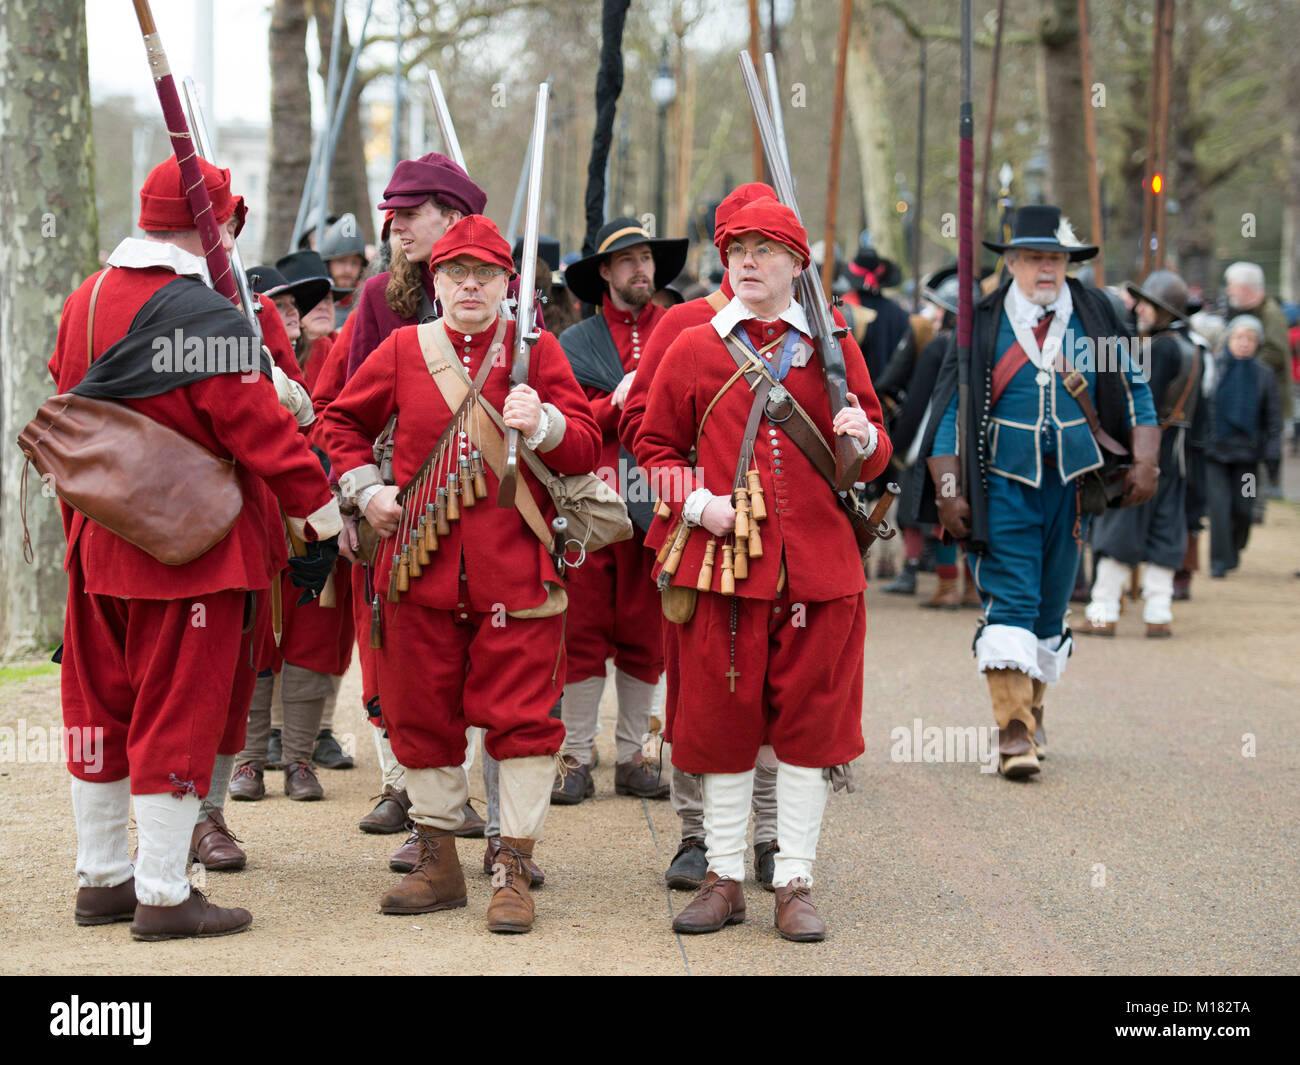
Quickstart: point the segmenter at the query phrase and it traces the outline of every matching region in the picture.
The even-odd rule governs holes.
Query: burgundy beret
[[[414,160],[404,160],[398,163],[384,192],[384,200],[378,205],[381,210],[416,207],[431,197],[436,197],[465,214],[481,214],[486,204],[486,195],[452,159],[439,153],[431,153]]]

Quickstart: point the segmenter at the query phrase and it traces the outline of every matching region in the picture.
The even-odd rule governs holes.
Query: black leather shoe
[[[884,593],[891,594],[914,595],[916,591],[916,578],[919,565],[917,561],[908,559],[896,578],[884,587]]]
[[[354,759],[345,752],[334,737],[331,729],[324,729],[318,735],[313,753],[312,760],[318,766],[328,769],[348,769],[354,767]]]
[[[703,839],[688,838],[682,840],[677,852],[665,875],[665,881],[670,888],[676,890],[694,890],[700,887],[707,873],[706,843]]]
[[[571,756],[565,755],[561,757],[566,770],[561,774],[557,774],[551,795],[551,803],[558,805],[577,805],[587,798],[594,796],[595,788],[589,767],[578,762]]]
[[[780,850],[776,840],[762,843],[756,843],[754,849],[754,867],[756,880],[763,889],[770,892],[775,890],[773,884],[775,854]]]

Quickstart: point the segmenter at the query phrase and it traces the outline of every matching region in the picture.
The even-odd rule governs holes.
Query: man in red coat
[[[108,268],[84,282],[65,304],[55,351],[48,365],[59,389],[119,401],[234,463],[243,504],[231,531],[205,554],[184,565],[167,565],[64,505],[69,583],[61,687],[65,726],[70,733],[97,736],[102,759],[89,760],[86,746],[68,751],[78,836],[76,920],[85,925],[132,919],[133,937],[148,940],[232,933],[249,927],[248,911],[215,907],[189,885],[185,871],[201,797],[210,791],[214,762],[232,716],[236,686],[249,654],[253,596],[262,597],[287,561],[282,539],[266,535],[281,506],[291,525],[310,545],[307,559],[295,561],[299,586],[315,592],[333,561],[341,519],[324,475],[277,395],[270,361],[254,346],[256,362],[235,367],[187,357],[215,338],[240,342],[254,338],[241,314],[210,289],[206,262],[174,158],[152,170],[141,192],[140,224],[147,238],[125,240],[109,255]],[[230,196],[229,172],[200,162],[216,219],[228,249],[244,217],[242,199]],[[127,826],[133,796],[140,849],[134,869],[127,855]],[[176,312],[184,315],[183,352],[171,348]]]
[[[555,338],[543,331],[531,354],[527,384],[509,387],[515,326],[497,315],[513,266],[509,246],[489,219],[473,214],[451,226],[430,257],[444,319],[392,333],[365,361],[324,415],[327,446],[345,502],[355,504],[381,538],[375,584],[387,592],[382,600],[383,648],[376,654],[384,717],[394,752],[404,768],[420,852],[412,871],[380,901],[388,914],[423,913],[466,905],[466,887],[453,839],[464,818],[466,725],[485,728],[487,752],[500,761],[501,841],[487,923],[492,932],[528,932],[534,919],[528,864],[544,824],[563,723],[549,716],[564,678],[564,593],[551,552],[549,525],[556,512],[547,491],[520,459],[515,508],[497,506],[498,467],[504,448],[493,412],[519,433],[519,443],[561,474],[591,471],[601,434]],[[396,485],[384,485],[371,453],[373,439],[395,414],[394,477],[407,491],[403,508]]]
[[[724,273],[719,291],[668,309],[656,324],[628,390],[618,425],[619,440],[628,453],[635,453],[635,442],[643,419],[651,382],[670,345],[686,329],[709,322],[734,296],[728,275]],[[681,823],[681,842],[664,878],[669,887],[678,890],[697,890],[707,875],[700,777],[673,766],[670,778],[670,796]],[[767,890],[771,890],[777,832],[775,791],[777,770],[769,749],[756,760],[753,796],[755,878]],[[775,191],[766,183],[748,183],[737,187],[716,206],[713,237],[725,271],[727,264],[723,245],[726,223],[734,212],[755,199],[776,199]],[[678,626],[663,620],[662,633],[667,684],[665,722],[671,721],[678,684],[676,668]]]
[[[868,480],[882,472],[892,453],[861,353],[843,347],[850,403],[833,418],[804,310],[792,297],[793,280],[811,262],[805,232],[792,211],[773,201],[758,200],[735,212],[726,224],[725,245],[735,298],[708,323],[685,331],[672,343],[653,381],[636,452],[672,515],[657,520],[646,540],[650,547],[670,546],[655,577],[699,598],[680,632],[679,687],[671,733],[673,763],[701,775],[709,872],[699,893],[673,922],[679,933],[711,932],[744,919],[743,860],[756,757],[761,746],[771,744],[777,759],[778,852],[775,859],[776,925],[783,936],[800,941],[821,940],[826,931],[811,902],[812,867],[828,785],[826,771],[846,765],[863,752],[861,717],[865,627],[864,574],[849,520],[819,469],[796,442],[785,422],[807,415],[823,442],[848,433],[865,453],[859,480]],[[735,381],[739,365],[756,375],[755,390]],[[698,458],[689,459],[698,434]]]
[[[352,329],[345,356],[344,382],[350,379],[369,356],[395,330],[431,319],[439,313],[433,275],[428,264],[433,247],[452,225],[466,215],[480,213],[486,205],[486,195],[459,165],[443,154],[431,153],[417,159],[400,161],[391,175],[379,208],[393,213],[382,239],[395,239],[394,256],[401,255],[407,270],[391,269],[367,279],[355,299],[356,308],[345,324]],[[366,580],[367,566],[357,563],[352,570],[352,587],[366,712],[376,727],[376,744],[383,781],[380,801],[358,826],[366,833],[390,834],[407,831],[409,802],[402,766],[394,755],[383,721],[378,679],[368,642],[370,601]],[[338,379],[329,383],[322,381],[321,402],[331,402]],[[345,533],[343,553],[348,556],[355,536],[354,526]]]
[[[650,574],[653,558],[644,548],[644,530],[650,526],[651,504],[630,453],[621,451],[617,430],[620,412],[640,363],[643,345],[666,310],[650,301],[656,288],[680,274],[687,252],[686,239],[654,239],[631,217],[609,220],[596,234],[595,253],[568,266],[565,283],[574,295],[600,308],[600,312],[566,329],[559,339],[577,380],[583,387],[603,435],[598,469],[626,498],[634,527],[632,538],[589,553],[569,577],[570,610],[566,630],[567,674],[561,713],[565,724],[564,771],[557,778],[552,802],[573,806],[594,793],[591,764],[608,659],[613,658],[617,706],[615,792],[643,798],[666,799],[670,789],[657,764],[644,760],[642,746],[649,731],[652,700],[663,669],[660,604]]]

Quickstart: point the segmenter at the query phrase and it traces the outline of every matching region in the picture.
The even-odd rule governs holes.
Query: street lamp
[[[665,140],[666,110],[676,97],[676,83],[668,64],[668,44],[666,40],[662,44],[660,65],[652,81],[650,89],[652,99],[658,107],[658,144],[656,189],[655,236],[659,236],[665,214],[665,186],[666,152]],[[666,283],[669,279],[658,279],[657,283]]]
[[[1025,196],[1026,202],[1033,204],[1045,204],[1046,186],[1046,179],[1048,170],[1046,157],[1043,149],[1039,148],[1030,157],[1024,165]]]

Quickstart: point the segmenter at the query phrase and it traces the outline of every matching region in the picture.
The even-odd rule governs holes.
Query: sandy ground
[[[296,804],[281,795],[282,774],[267,773],[268,799],[228,805],[228,819],[251,857],[243,873],[206,875],[210,898],[255,913],[249,933],[215,940],[148,944],[132,942],[126,924],[80,929],[72,923],[75,841],[66,770],[57,762],[0,764],[0,970],[6,973],[407,974],[494,973],[1294,973],[1300,970],[1300,903],[1295,889],[1300,841],[1300,658],[1295,651],[1300,614],[1300,506],[1273,503],[1236,573],[1223,582],[1197,576],[1192,602],[1177,605],[1173,640],[1144,640],[1139,604],[1129,604],[1114,641],[1081,640],[1065,681],[1047,700],[1050,753],[1041,777],[1019,784],[981,773],[976,764],[899,763],[890,759],[895,727],[991,725],[985,690],[969,654],[975,612],[922,613],[912,601],[869,591],[864,755],[857,765],[857,792],[831,797],[822,832],[815,897],[831,932],[824,944],[787,944],[772,928],[772,896],[748,884],[748,921],[707,937],[677,937],[669,923],[690,895],[667,892],[662,879],[680,833],[669,804],[613,796],[613,706],[605,706],[595,801],[553,809],[536,855],[548,874],[532,935],[495,937],[483,927],[490,884],[479,872],[483,841],[459,841],[470,878],[469,908],[421,917],[382,917],[378,898],[396,879],[386,861],[403,837],[363,835],[355,826],[378,790],[375,753],[359,708],[359,675],[345,678],[335,728],[356,738],[357,769],[322,773],[327,802]],[[59,718],[57,673],[48,671],[0,684],[0,725],[53,726]],[[484,793],[476,765],[471,794]]]

